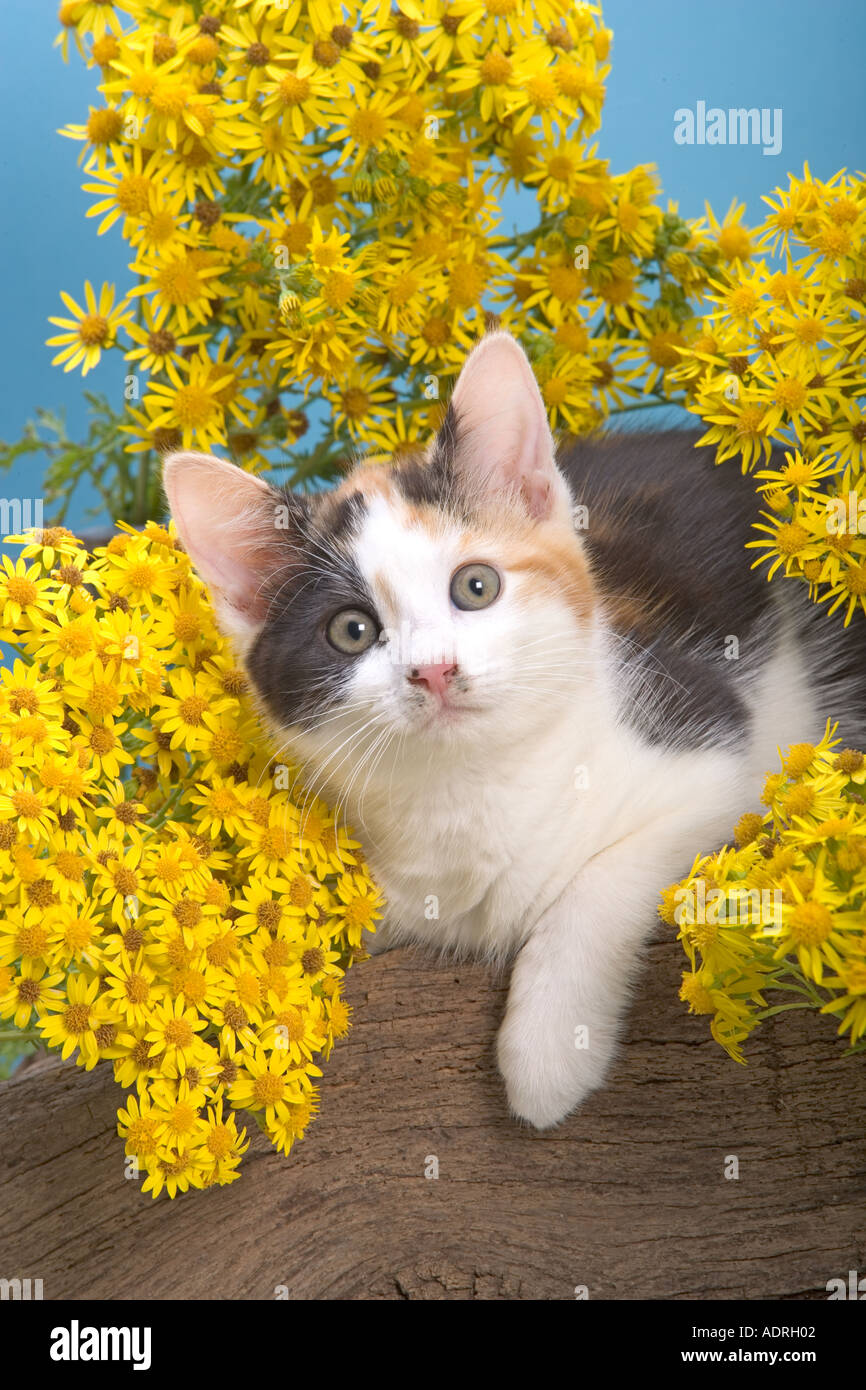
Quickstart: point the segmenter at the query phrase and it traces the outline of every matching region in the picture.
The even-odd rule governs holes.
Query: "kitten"
[[[507,1010],[498,1039],[498,1058],[513,1113],[541,1129],[557,1123],[601,1083],[609,1067],[644,944],[654,929],[659,891],[727,837],[742,811],[756,808],[763,775],[777,764],[777,745],[820,738],[828,716],[850,716],[846,741],[863,739],[866,705],[852,637],[814,608],[802,584],[767,584],[743,549],[755,512],[754,494],[732,465],[715,469],[688,433],[635,434],[571,446],[558,464],[541,397],[526,356],[510,335],[488,334],[463,366],[441,430],[422,461],[356,468],[333,492],[305,497],[282,492],[225,462],[197,454],[175,453],[165,464],[165,487],[181,539],[211,593],[219,622],[241,656],[269,723],[362,837],[372,870],[387,897],[387,943],[413,942],[514,962]]]

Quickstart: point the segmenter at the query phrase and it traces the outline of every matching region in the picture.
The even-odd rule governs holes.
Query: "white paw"
[[[610,1061],[610,1049],[606,1048],[604,1057],[598,1051],[576,1049],[574,1035],[552,1027],[549,1021],[529,1030],[525,1020],[516,1013],[507,1015],[500,1030],[497,1042],[498,1065],[505,1082],[509,1106],[515,1115],[538,1129],[547,1129],[558,1124],[601,1084]]]

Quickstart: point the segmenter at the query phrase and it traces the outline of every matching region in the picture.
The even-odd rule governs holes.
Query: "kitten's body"
[[[367,783],[362,770],[346,795],[351,754],[328,792],[344,799],[388,894],[388,942],[410,939],[495,956],[512,951],[581,865],[651,821],[683,813],[696,819],[694,847],[712,848],[755,797],[764,773],[777,765],[777,746],[819,737],[830,714],[863,712],[864,695],[837,627],[815,619],[802,586],[783,594],[750,568],[743,546],[750,535],[753,497],[747,485],[694,450],[696,435],[673,432],[578,444],[559,460],[578,505],[588,508],[583,539],[601,598],[593,630],[585,634],[572,668],[544,675],[573,688],[574,696],[527,747],[505,721],[475,749],[456,748],[439,736],[424,758],[386,759]],[[358,538],[358,552],[372,557],[393,551],[392,503],[382,517],[371,507]],[[424,903],[434,893],[439,916],[423,917]],[[702,803],[709,807],[710,822],[698,836]]]
[[[532,379],[512,340],[496,334],[469,359],[444,426],[423,465],[358,470],[334,493],[311,504],[293,500],[294,532],[280,537],[262,530],[263,495],[254,496],[240,566],[264,582],[253,599],[249,578],[228,590],[178,487],[172,504],[182,532],[240,648],[269,717],[311,768],[311,783],[338,804],[358,831],[388,902],[386,937],[496,958],[517,954],[498,1054],[513,1109],[539,1127],[557,1122],[601,1080],[610,1060],[642,945],[653,929],[659,889],[686,870],[695,852],[721,844],[742,810],[755,806],[763,775],[777,764],[776,746],[819,738],[828,716],[847,716],[846,741],[862,740],[866,719],[863,685],[839,627],[815,615],[801,586],[767,585],[744,555],[755,499],[731,469],[714,469],[686,434],[628,436],[569,449],[556,472]],[[322,644],[322,623],[343,604],[372,613],[383,632],[375,648],[348,661]],[[449,600],[449,578],[473,559],[499,568],[503,591],[482,611],[459,612]],[[411,672],[443,669],[419,662],[405,640],[419,637],[456,666],[440,696]]]

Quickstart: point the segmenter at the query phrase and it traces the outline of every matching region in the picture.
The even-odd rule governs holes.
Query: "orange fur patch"
[[[506,554],[505,563],[508,570],[524,574],[528,590],[542,597],[553,587],[562,597],[583,626],[591,620],[595,608],[596,592],[589,569],[578,539],[556,527],[545,527],[531,533]]]
[[[340,484],[330,495],[337,503],[356,492],[368,499],[378,495],[385,495],[395,492],[389,474],[389,469],[385,466],[372,466],[359,464]]]
[[[386,575],[379,570],[371,576],[370,584],[375,597],[379,600],[378,604],[380,615],[386,619],[388,623],[396,623],[400,611],[398,596]]]

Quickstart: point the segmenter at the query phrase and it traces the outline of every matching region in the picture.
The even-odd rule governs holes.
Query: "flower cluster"
[[[134,285],[119,303],[111,286],[63,300],[68,313],[55,319],[58,362],[87,371],[107,349],[122,354],[130,404],[118,423],[139,459],[140,479],[110,507],[113,515],[142,522],[159,511],[154,459],[166,446],[222,447],[254,472],[272,466],[268,452],[298,443],[314,423],[321,436],[311,449],[293,449],[290,482],[331,477],[355,449],[390,457],[412,451],[439,424],[449,384],[476,338],[495,320],[521,337],[533,360],[553,425],[582,434],[613,412],[665,393],[709,271],[737,253],[741,228],[689,229],[673,209],[662,212],[652,166],[614,175],[589,142],[600,123],[611,37],[596,5],[560,0],[406,0],[398,9],[377,0],[185,0],[118,0],[113,4],[68,0],[59,7],[64,50],[72,39],[100,76],[101,104],[63,133],[81,142],[87,191],[100,234],[117,225],[131,248]],[[532,195],[538,224],[514,237],[503,235],[501,201],[508,188]]]
[[[765,518],[751,547],[762,552],[756,563],[769,562],[769,577],[779,570],[808,583],[813,598],[828,605],[829,613],[843,609],[846,624],[866,599],[866,180],[841,172],[825,183],[813,178],[807,167],[802,178],[790,178],[788,187],[765,199],[772,211],[752,237],[745,232],[731,271],[715,278],[707,295],[709,309],[698,337],[682,352],[683,366],[672,375],[686,385],[689,406],[709,427],[701,442],[715,445],[717,461],[739,456],[744,471],[754,470]],[[785,460],[770,460],[774,447]]]
[[[119,1132],[153,1196],[232,1182],[249,1141],[234,1112],[250,1111],[276,1148],[287,1154],[317,1111],[318,1064],[350,1026],[340,981],[361,948],[361,932],[375,928],[380,902],[357,845],[315,796],[292,797],[296,773],[268,758],[244,680],[222,643],[202,586],[170,531],[152,523],[140,534],[128,528],[91,555],[62,527],[23,538],[20,559],[3,558],[0,580],[0,639],[16,644],[12,667],[0,671],[0,1016],[88,1069],[105,1059],[129,1095],[119,1112]]]
[[[788,1009],[811,1008],[839,1017],[838,1033],[849,1035],[850,1051],[866,1051],[866,757],[860,750],[840,749],[829,728],[818,745],[798,743],[789,748],[778,773],[768,776],[762,798],[767,811],[744,813],[735,828],[733,846],[697,860],[687,878],[665,890],[659,912],[665,922],[676,927],[692,968],[683,975],[680,997],[693,1013],[711,1015],[711,1034],[735,1060],[743,1062],[742,1043],[763,1019]],[[767,1005],[768,991],[785,1000]]]

